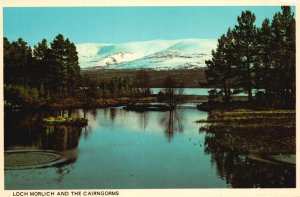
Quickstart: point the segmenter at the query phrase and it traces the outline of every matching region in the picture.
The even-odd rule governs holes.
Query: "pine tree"
[[[31,76],[30,68],[32,64],[32,51],[30,47],[29,46],[28,47],[26,42],[24,42],[22,38],[19,38],[18,41],[15,41],[10,44],[8,40],[4,38],[4,50],[6,50],[6,52],[4,52],[4,64],[5,81],[10,84],[28,86],[29,84],[30,74]]]
[[[51,82],[53,85],[53,91],[57,92],[58,94],[62,96],[66,92],[67,88],[67,77],[66,58],[66,54],[65,41],[63,35],[60,34],[59,33],[51,43],[51,55],[52,63],[50,69],[53,74]]]
[[[78,54],[75,45],[68,39],[64,39],[63,35],[58,34],[51,44],[51,50],[50,57],[51,61],[50,70],[50,74],[52,72],[51,83],[53,83],[53,91],[59,93],[59,95],[63,96],[67,95],[72,94],[80,77],[80,69],[78,59]]]
[[[73,94],[73,92],[77,85],[77,81],[80,80],[80,69],[78,55],[75,44],[69,41],[69,39],[67,39],[65,43],[67,57],[66,58],[67,80],[67,90],[68,94]]]
[[[254,86],[254,64],[257,60],[256,61],[257,53],[256,55],[257,47],[257,31],[256,27],[254,23],[256,19],[255,15],[250,11],[244,11],[237,19],[238,23],[235,27],[234,31],[234,36],[236,43],[235,49],[238,53],[238,69],[240,73],[240,85],[248,94],[248,100],[252,100],[253,96],[252,95],[252,90]]]
[[[274,15],[271,27],[272,27],[273,37],[273,46],[274,52],[273,56],[274,64],[274,74],[272,78],[277,82],[275,84],[276,94],[279,98],[281,104],[285,106],[295,106],[295,101],[296,97],[295,92],[295,81],[296,60],[295,56],[296,52],[295,41],[295,22],[294,15],[291,11],[290,6],[282,6],[282,12],[278,12]]]
[[[234,40],[232,32],[229,28],[226,35],[223,34],[218,40],[218,43],[216,51],[212,50],[212,60],[205,61],[207,66],[205,70],[206,77],[209,84],[213,85],[221,90],[215,90],[211,92],[218,95],[222,95],[224,102],[230,102],[231,98],[231,90],[233,82],[234,62]]]
[[[50,67],[50,63],[49,56],[50,50],[48,46],[47,41],[48,40],[44,39],[36,45],[34,47],[33,53],[35,69],[33,72],[36,74],[35,86],[40,89],[40,92],[45,96],[49,95],[50,93],[50,83],[49,79],[51,78]]]
[[[254,68],[255,70],[255,84],[256,88],[260,89],[264,89],[264,94],[266,98],[265,102],[268,104],[272,104],[271,103],[273,92],[273,83],[270,82],[274,80],[273,78],[272,80],[273,72],[273,66],[272,51],[274,50],[272,34],[272,30],[270,25],[270,21],[269,19],[265,19],[262,24],[261,28],[257,29],[258,35],[257,39],[258,43],[257,47],[258,56],[257,61]]]
[[[210,98],[215,98],[218,94],[222,94],[224,102],[230,100],[231,92],[230,90],[232,86],[241,88],[248,93],[248,100],[252,101],[252,92],[253,88],[264,89],[256,96],[263,95],[266,100],[259,100],[267,103],[271,103],[276,106],[295,107],[295,72],[296,68],[295,59],[295,18],[289,6],[283,6],[281,12],[276,12],[271,23],[269,19],[264,20],[261,27],[257,29],[254,24],[255,20],[255,15],[248,11],[243,12],[238,18],[238,23],[232,31],[228,31],[226,35],[222,35],[218,41],[218,45],[216,50],[212,51],[212,60],[206,61],[207,67],[205,71],[208,83],[217,88],[221,88],[219,92],[215,90],[211,92]]]
[[[44,39],[36,45],[34,47],[33,51],[21,37],[16,41],[10,43],[7,38],[3,37],[4,49],[4,81],[6,89],[6,93],[10,93],[15,90],[19,92],[19,96],[30,103],[34,100],[36,101],[40,96],[47,97],[55,95],[66,96],[71,94],[77,87],[76,82],[80,80],[80,69],[78,59],[78,55],[74,43],[70,42],[68,38],[66,41],[60,33],[51,43],[51,48],[48,47],[47,40]]]
[[[13,78],[12,73],[13,73],[12,56],[13,51],[12,50],[11,44],[5,36],[3,39],[3,50],[4,68],[4,83],[7,84],[11,84],[13,82]]]

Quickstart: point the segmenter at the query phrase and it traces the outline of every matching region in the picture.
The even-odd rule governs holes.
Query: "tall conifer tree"
[[[256,26],[254,24],[256,18],[254,14],[250,11],[244,11],[237,19],[238,23],[235,27],[234,31],[234,35],[236,42],[236,49],[235,49],[238,53],[238,69],[240,73],[240,83],[241,87],[245,89],[248,94],[248,100],[252,101],[252,90],[254,86],[254,73],[253,71],[254,65],[253,65],[256,60],[257,44],[256,38],[257,36]]]

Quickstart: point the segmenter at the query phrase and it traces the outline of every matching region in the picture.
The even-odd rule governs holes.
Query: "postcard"
[[[2,46],[3,98],[3,161],[3,196],[163,196],[211,196],[236,195],[299,196],[296,168],[296,82],[297,30],[298,5],[297,1],[243,2],[188,2],[178,1],[173,4],[164,2],[102,2],[97,0],[68,2],[47,1],[44,5],[37,1],[4,1],[2,5],[3,39]]]

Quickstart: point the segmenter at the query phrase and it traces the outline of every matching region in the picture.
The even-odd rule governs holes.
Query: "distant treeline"
[[[295,61],[296,50],[295,41],[295,21],[294,14],[289,6],[282,6],[281,12],[277,12],[274,16],[272,21],[265,19],[260,27],[256,27],[254,23],[256,19],[255,15],[249,11],[242,12],[241,16],[237,18],[238,24],[232,29],[228,29],[227,33],[222,35],[218,40],[217,49],[212,51],[212,59],[205,62],[207,66],[205,73],[209,84],[222,89],[216,90],[210,92],[210,99],[213,100],[222,95],[224,102],[230,102],[232,98],[232,94],[238,93],[238,91],[233,92],[233,87],[240,87],[241,91],[247,92],[250,102],[253,98],[252,92],[253,88],[262,90],[255,95],[258,102],[263,102],[272,106],[277,106],[294,107],[296,98],[295,79],[296,62]]]
[[[103,80],[110,80],[113,78],[122,78],[126,77],[132,80],[132,85],[135,87],[143,87],[144,81],[139,77],[139,73],[142,71],[147,73],[149,75],[148,86],[152,88],[163,88],[165,80],[170,76],[171,76],[177,80],[179,84],[184,84],[184,87],[189,88],[199,88],[200,81],[202,83],[201,87],[205,87],[210,88],[209,84],[202,84],[206,82],[205,73],[205,67],[199,67],[201,68],[185,69],[159,70],[149,69],[138,70],[134,69],[121,69],[123,70],[115,69],[81,69],[81,73],[88,76],[99,83]]]
[[[132,78],[126,77],[114,77],[107,79],[103,79],[100,81],[90,77],[91,76],[85,75],[83,77],[83,83],[81,89],[83,89],[85,92],[83,96],[85,96],[89,98],[110,98],[129,97],[150,96],[151,92],[149,87],[141,87],[137,88],[133,85],[133,81]]]

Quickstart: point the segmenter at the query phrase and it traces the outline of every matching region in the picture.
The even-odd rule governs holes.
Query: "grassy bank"
[[[101,98],[93,99],[89,99],[85,101],[72,99],[68,99],[64,101],[57,101],[53,103],[51,103],[51,107],[58,108],[70,107],[79,108],[98,108],[105,107],[120,106],[128,104],[141,103],[146,103],[155,102],[157,99],[154,97],[144,97],[136,98],[123,97],[119,98],[113,98],[105,99]]]
[[[5,105],[5,110],[13,110],[30,109],[34,108],[35,109],[46,109],[50,108],[57,109],[62,109],[83,108],[99,108],[110,107],[119,106],[138,103],[147,103],[156,102],[158,98],[154,97],[142,97],[136,98],[122,97],[120,98],[110,98],[106,99],[100,98],[94,99],[89,99],[89,98],[85,100],[83,99],[74,98],[58,99],[49,100],[47,101],[43,100],[39,100],[38,102],[30,104],[19,106]]]
[[[241,110],[223,111],[216,110],[211,111],[207,120],[199,120],[198,123],[202,123],[200,130],[206,130],[209,134],[207,137],[207,145],[212,146],[219,146],[226,150],[238,150],[246,153],[265,154],[295,154],[296,145],[295,130],[296,132],[295,123],[295,110],[253,110],[239,109]]]
[[[272,107],[267,105],[267,103],[263,103],[258,101],[252,100],[254,101],[248,101],[246,96],[235,96],[230,103],[228,103],[220,101],[205,101],[197,105],[197,108],[202,111],[206,111],[211,112],[209,111],[223,110],[230,111],[240,109],[246,109],[263,110],[267,110],[265,109],[271,110],[275,108],[278,109],[278,107]]]
[[[67,125],[82,126],[86,126],[88,124],[88,120],[84,118],[70,117],[63,117],[59,116],[57,117],[52,117],[44,118],[42,121],[44,125]]]

